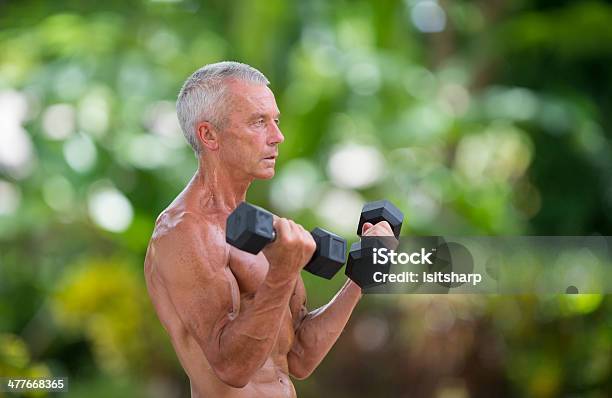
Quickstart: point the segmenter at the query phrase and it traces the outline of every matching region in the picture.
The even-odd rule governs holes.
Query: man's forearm
[[[290,279],[277,277],[269,274],[261,284],[248,308],[240,311],[237,317],[229,322],[224,328],[219,339],[219,346],[220,354],[233,369],[229,372],[234,373],[238,379],[249,379],[251,375],[263,365],[268,357],[278,336],[282,319],[288,309],[288,304],[297,279],[297,275]]]
[[[329,351],[345,327],[352,312],[362,295],[361,288],[349,279],[329,303],[324,306],[310,312],[304,319],[296,331],[296,338],[288,358],[290,370],[295,377],[302,378],[308,376],[318,365]]]

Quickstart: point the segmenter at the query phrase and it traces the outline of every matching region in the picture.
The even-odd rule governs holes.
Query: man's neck
[[[249,177],[241,177],[227,169],[213,163],[200,158],[197,172],[194,175],[189,184],[189,188],[197,192],[200,199],[201,206],[204,208],[224,209],[230,211],[236,208],[246,197],[246,193],[253,179]]]

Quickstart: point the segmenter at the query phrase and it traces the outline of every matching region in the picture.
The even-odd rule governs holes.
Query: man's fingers
[[[384,236],[394,236],[392,229],[390,225],[387,221],[382,221],[374,225],[370,223],[364,223],[363,228],[364,232],[361,234],[367,236],[371,235]],[[369,225],[368,229],[365,225]]]
[[[277,236],[277,241],[279,238],[279,236],[287,236],[287,234],[290,230],[290,228],[289,223],[287,219],[281,218],[275,216],[273,223],[273,226],[276,232]]]
[[[389,223],[386,221],[382,221],[377,224],[381,228],[388,232],[390,236],[393,236],[393,232],[391,227]]]

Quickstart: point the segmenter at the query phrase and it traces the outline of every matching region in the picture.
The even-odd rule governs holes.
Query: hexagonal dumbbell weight
[[[383,221],[387,221],[390,225],[393,232],[396,238],[399,238],[400,233],[404,217],[403,213],[395,206],[390,202],[386,200],[379,200],[377,201],[367,203],[363,206],[357,230],[357,235],[361,236],[363,224],[367,222],[374,224]]]
[[[234,247],[252,254],[257,254],[268,244],[274,241],[276,237],[276,232],[273,227],[273,217],[271,213],[259,207],[243,201],[228,217],[226,227],[226,241]],[[312,258],[304,268],[308,272],[327,279],[331,279],[335,275],[345,262],[347,240],[321,228],[315,228],[310,232],[317,245]]]
[[[373,249],[389,246],[392,244],[390,237],[368,238],[365,243],[361,241],[352,244],[349,253],[345,274],[358,285],[363,288],[375,286],[372,276],[375,271],[389,272],[389,266],[374,268],[372,258]],[[367,222],[373,224],[383,221],[387,221],[390,225],[396,239],[399,237],[404,217],[403,213],[389,201],[385,200],[380,200],[367,203],[363,206],[358,227],[357,234],[361,237],[362,227]]]
[[[345,273],[350,279],[363,289],[374,287],[380,284],[374,281],[374,272],[378,271],[388,275],[390,268],[390,264],[380,265],[374,265],[373,260],[373,249],[379,249],[387,246],[389,237],[367,237],[360,241],[356,242],[352,244],[349,253]]]

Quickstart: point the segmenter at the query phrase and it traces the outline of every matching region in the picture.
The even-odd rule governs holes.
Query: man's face
[[[232,167],[232,171],[242,172],[254,178],[263,179],[273,178],[275,172],[274,168],[278,152],[278,145],[285,140],[278,126],[280,114],[272,91],[265,85],[249,83],[235,80],[229,83],[229,93],[226,105],[227,124],[219,136],[219,147],[221,160]]]

